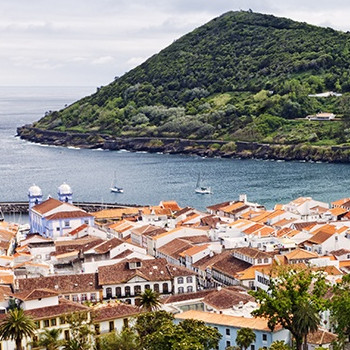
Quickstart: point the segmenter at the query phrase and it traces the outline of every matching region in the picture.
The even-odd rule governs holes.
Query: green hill
[[[350,97],[350,35],[330,28],[323,28],[269,15],[241,11],[226,13],[184,36],[142,64],[106,86],[99,88],[95,94],[80,100],[61,111],[49,113],[34,125],[39,128],[60,131],[93,132],[122,136],[181,137],[187,138],[256,141],[282,144],[287,143],[340,144],[350,142],[350,131],[347,127],[348,122],[308,122],[299,118],[322,111],[347,116]],[[344,94],[338,97],[319,98],[307,96],[325,91],[334,91]]]

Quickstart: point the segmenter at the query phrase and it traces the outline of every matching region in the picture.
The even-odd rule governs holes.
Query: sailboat
[[[110,191],[116,193],[122,193],[124,192],[123,188],[117,186],[116,173],[115,171],[114,178],[114,182],[113,180],[112,184],[110,188]]]
[[[201,194],[212,194],[211,187],[209,187],[201,186],[201,177],[199,172],[197,182],[195,190],[196,193]]]

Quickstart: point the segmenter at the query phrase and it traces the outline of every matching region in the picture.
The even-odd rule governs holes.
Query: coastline
[[[29,125],[25,125],[17,128],[17,134],[21,139],[36,143],[47,145],[90,149],[117,150],[140,151],[152,153],[179,154],[183,154],[196,155],[204,157],[241,158],[242,159],[258,159],[282,161],[305,161],[339,163],[350,163],[350,147],[334,146],[316,146],[301,144],[292,145],[278,144],[267,144],[255,142],[247,142],[241,141],[231,142],[219,140],[197,140],[177,138],[134,137],[122,138],[104,134],[92,133],[76,133],[52,131],[36,128]]]

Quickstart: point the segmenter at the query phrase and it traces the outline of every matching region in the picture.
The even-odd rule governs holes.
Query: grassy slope
[[[62,111],[52,113],[41,119],[35,126],[52,130],[88,132],[93,131],[122,136],[177,136],[201,139],[209,138],[286,143],[340,144],[350,142],[350,130],[340,122],[323,123],[307,122],[299,119],[309,114],[321,111],[330,111],[340,114],[347,113],[349,103],[350,81],[349,35],[329,28],[321,28],[283,18],[247,12],[229,12],[184,36],[162,51],[112,83],[99,89],[96,93],[77,102]],[[343,92],[343,97],[323,99],[309,98],[308,94],[327,90]]]

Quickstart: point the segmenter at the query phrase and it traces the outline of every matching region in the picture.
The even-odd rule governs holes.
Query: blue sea
[[[0,180],[0,202],[9,201],[27,201],[27,190],[34,183],[41,187],[44,196],[57,196],[57,187],[64,181],[72,186],[75,201],[91,201],[105,203],[138,204],[157,204],[162,200],[176,200],[182,206],[192,206],[202,210],[209,205],[238,198],[239,194],[246,193],[250,201],[257,202],[271,208],[277,203],[285,203],[300,196],[311,196],[316,199],[328,202],[344,197],[350,196],[350,164],[339,164],[228,159],[212,158],[202,158],[197,156],[171,155],[77,149],[53,147],[26,142],[16,137],[16,127],[38,120],[49,110],[58,110],[78,99],[96,91],[93,87],[0,87]],[[198,173],[202,173],[203,185],[211,186],[213,195],[201,195],[194,192]],[[119,186],[124,188],[124,193],[111,193],[109,189],[116,173]]]

